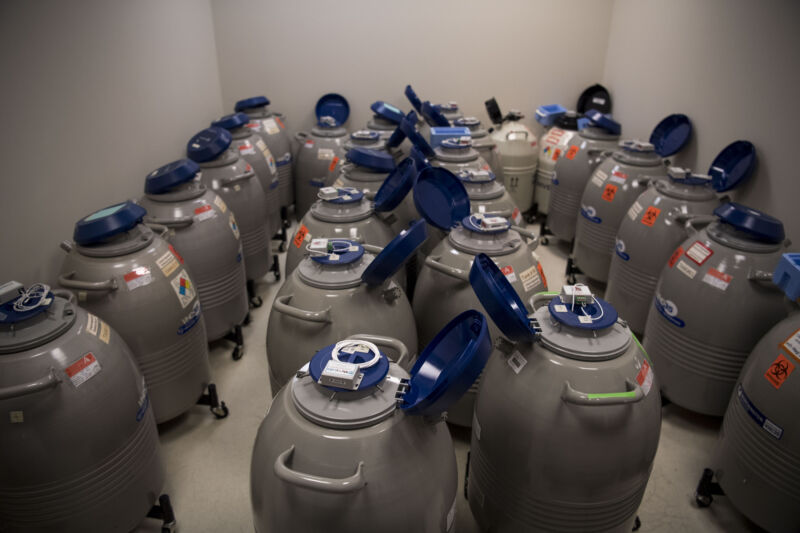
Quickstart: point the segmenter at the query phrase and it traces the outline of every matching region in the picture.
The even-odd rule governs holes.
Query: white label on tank
[[[217,195],[214,200],[214,204],[218,206],[222,213],[225,213],[227,210],[227,206],[224,201],[221,197]]]
[[[502,273],[504,274],[509,282],[515,282],[517,279],[516,274],[515,274],[512,265],[508,265],[501,268]]]
[[[643,207],[637,200],[629,209],[627,213],[628,217],[634,222],[643,209]]]
[[[608,177],[607,173],[599,169],[594,172],[591,181],[594,185],[601,188]]]
[[[725,291],[734,277],[732,275],[719,271],[711,267],[708,272],[703,276],[702,281],[707,284],[720,290]]]
[[[324,148],[320,148],[317,155],[318,159],[323,160],[331,160],[335,157],[335,153],[332,149]]]
[[[781,346],[796,359],[800,362],[800,329],[797,329]]]
[[[23,423],[24,421],[24,415],[23,411],[10,411],[9,414],[10,423],[14,424],[15,423]]]
[[[352,245],[348,247],[348,251],[351,252],[358,252],[359,248],[358,246]]]
[[[481,427],[478,421],[477,416],[474,412],[473,414],[473,423],[472,425],[473,431],[478,441],[479,439],[480,441],[481,433]]]
[[[514,372],[517,375],[527,363],[527,359],[518,351],[514,351],[511,355],[507,360],[508,364]]]
[[[593,321],[591,316],[579,315],[578,314],[578,319],[580,323],[585,324],[591,324]]]
[[[278,126],[274,118],[272,118],[262,120],[262,122],[265,132],[271,135],[276,134],[280,132],[280,128]]]
[[[249,141],[245,140],[238,147],[240,155],[255,155],[255,147]]]
[[[149,268],[142,266],[143,267],[138,267],[127,273],[123,277],[126,283],[128,290],[132,291],[140,287],[146,286],[152,282],[152,276]]]
[[[212,204],[204,204],[194,209],[194,214],[193,218],[195,222],[201,222],[209,219],[216,218],[218,212],[214,210]]]
[[[234,235],[237,240],[239,239],[240,235],[239,229],[234,216],[232,212],[229,217],[229,226],[231,229]]]
[[[265,158],[272,174],[275,175],[277,174],[277,166],[274,158],[271,152],[265,143],[259,138],[256,143],[256,145],[259,149]],[[273,180],[277,179],[276,175]]]
[[[686,256],[699,265],[702,265],[713,253],[713,251],[705,245],[699,241],[696,241],[685,253]]]
[[[261,125],[260,121],[252,121],[245,126],[254,131],[259,132],[261,131]]]
[[[482,214],[486,212],[486,206],[484,205],[478,205],[478,212]]]
[[[171,285],[182,307],[185,308],[191,303],[195,296],[195,291],[193,285],[188,276],[185,270],[181,270],[181,272],[170,281]]]
[[[101,367],[93,354],[89,352],[66,368],[65,371],[73,385],[77,388],[97,374],[101,371]]]
[[[344,183],[341,178],[337,178],[333,184],[333,187],[343,187]]]
[[[173,273],[179,266],[179,262],[171,251],[168,251],[156,260],[156,263],[159,267],[163,273],[166,278]]]
[[[86,329],[87,333],[91,334],[96,336],[98,332],[99,320],[97,316],[88,312]]]
[[[520,273],[520,279],[522,283],[525,292],[529,292],[537,287],[541,284],[540,278],[537,270],[535,266],[533,266]]]
[[[562,313],[566,313],[567,311],[567,306],[562,304],[555,304],[554,307],[555,312]]]
[[[237,192],[241,190],[241,186],[237,184],[236,185],[235,184],[233,188],[235,192],[236,190]]]
[[[681,259],[677,265],[678,270],[680,270],[683,274],[692,279],[696,276],[697,272],[695,269],[690,266],[684,261]]]
[[[455,516],[456,509],[457,495],[453,501],[446,518],[446,530],[449,532],[452,528]]]
[[[358,240],[358,229],[354,227],[350,227],[352,228],[349,228],[350,238],[350,240]]]
[[[641,365],[640,370],[636,378],[636,381],[642,389],[645,396],[647,395],[651,389],[653,382],[653,373],[647,360],[643,360]]]
[[[513,222],[518,225],[521,223],[522,218],[521,213],[519,208],[515,208],[512,213],[512,217],[511,217]]]
[[[104,321],[100,321],[100,329],[98,337],[102,342],[108,344],[110,340],[110,328],[108,324]]]

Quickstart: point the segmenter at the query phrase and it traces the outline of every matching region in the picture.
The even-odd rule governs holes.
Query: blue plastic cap
[[[355,241],[351,241],[342,239],[334,239],[332,238],[328,240],[328,252],[324,254],[312,255],[309,257],[316,263],[327,265],[339,265],[352,263],[360,259],[364,255],[365,251],[363,247]],[[337,258],[331,258],[330,254],[335,254]],[[355,250],[351,250],[351,247],[355,247]]]
[[[783,225],[781,221],[767,214],[755,209],[740,204],[735,202],[730,202],[718,207],[714,210],[714,214],[723,221],[763,242],[777,244],[783,242],[785,235]]]
[[[567,112],[567,109],[560,105],[556,104],[550,105],[542,105],[537,108],[535,114],[535,120],[546,127],[552,126],[556,119]]]
[[[394,210],[401,203],[413,186],[417,171],[413,159],[409,157],[403,160],[386,178],[377,192],[374,199],[374,209],[378,212],[386,212]]]
[[[757,155],[754,145],[747,141],[740,140],[732,143],[722,150],[713,161],[708,172],[712,179],[712,185],[716,191],[721,192],[728,191],[736,187],[752,175],[757,161]]]
[[[315,107],[315,112],[318,122],[321,127],[327,126],[319,121],[322,117],[327,116],[332,117],[335,121],[337,127],[343,125],[348,119],[350,112],[349,104],[345,97],[336,93],[328,93],[319,99]]]
[[[617,122],[613,120],[610,116],[593,109],[589,109],[584,115],[595,125],[614,135],[621,135],[621,125]]]
[[[366,390],[378,384],[384,379],[388,372],[390,365],[388,357],[380,351],[380,358],[377,363],[372,366],[359,369],[363,376],[359,385],[358,390]],[[318,382],[326,365],[332,359],[335,343],[323,348],[317,352],[312,358],[309,365],[309,373],[314,381]],[[375,355],[371,352],[365,352],[357,351],[351,354],[340,351],[337,357],[339,361],[358,364],[372,360]],[[325,388],[335,391],[339,391],[354,392],[351,390],[345,389],[328,385],[324,385]]]
[[[800,253],[788,253],[783,254],[773,275],[773,282],[784,291],[788,298],[793,301],[800,299]]]
[[[673,114],[668,116],[658,123],[651,134],[649,142],[654,146],[656,152],[662,157],[668,157],[678,152],[687,144],[691,137],[692,131],[692,125],[690,120],[686,115],[680,114]]]
[[[421,113],[430,126],[449,127],[450,123],[448,119],[444,117],[440,110],[437,106],[432,105],[429,101],[425,101],[422,105],[422,109]]]
[[[451,172],[445,168],[428,166],[419,172],[413,190],[413,198],[417,210],[428,223],[444,231],[448,231],[464,218],[470,214],[470,203],[468,194],[460,179]]]
[[[247,114],[240,112],[226,115],[211,123],[211,127],[217,127],[229,130],[233,130],[247,125],[251,121]]]
[[[417,118],[415,113],[411,112],[401,123],[400,128],[405,135],[411,142],[416,147],[427,157],[434,157],[435,153],[433,149],[430,145],[416,129]]]
[[[551,315],[556,321],[573,328],[591,330],[596,330],[605,329],[614,325],[618,318],[618,313],[614,307],[609,303],[599,298],[595,297],[593,303],[583,306],[577,305],[573,308],[569,302],[563,302],[559,296],[550,300],[548,308]],[[591,322],[581,322],[581,317],[588,316],[592,318]],[[563,311],[559,310],[558,306],[566,303],[566,310]]]
[[[410,84],[406,86],[404,93],[407,98],[417,112],[418,113],[422,113],[422,102],[413,89]]]
[[[362,147],[353,147],[346,154],[347,160],[354,164],[378,171],[391,172],[395,167],[394,158],[385,152],[370,149]]]
[[[73,239],[78,245],[86,246],[98,243],[118,234],[128,231],[140,223],[147,212],[143,207],[132,202],[128,201],[123,203],[113,205],[84,217],[75,224]]]
[[[479,215],[471,214],[461,220],[461,224],[463,228],[476,233],[487,234],[497,234],[507,232],[511,227],[511,222],[504,218],[504,226],[496,229],[488,229],[483,227],[478,216]]]
[[[369,107],[375,114],[394,123],[399,125],[405,115],[401,110],[394,106],[383,101],[376,101]]]
[[[429,161],[423,153],[415,147],[412,147],[410,151],[410,156],[413,160],[418,172],[425,168],[431,166]]]
[[[194,162],[201,163],[211,161],[215,159],[225,152],[230,146],[232,140],[232,136],[228,130],[217,127],[212,127],[203,130],[194,135],[187,144],[187,156]]]
[[[195,177],[201,168],[194,162],[188,159],[181,159],[167,164],[153,171],[146,177],[145,184],[145,194],[159,194],[164,193],[176,186],[191,180]]]
[[[361,190],[351,187],[341,187],[337,189],[337,197],[335,198],[322,200],[325,202],[336,204],[343,204],[359,202],[364,198],[364,194]]]
[[[393,132],[389,138],[386,143],[386,147],[390,149],[399,147],[402,142],[406,139],[406,135],[402,130],[401,126],[398,126]]]
[[[242,111],[248,109],[256,108],[266,106],[270,104],[270,100],[264,96],[258,96],[254,97],[243,99],[236,102],[234,109],[237,112]]]
[[[52,291],[44,291],[44,286],[37,284],[39,287],[29,293],[20,293],[19,297],[14,298],[0,306],[0,324],[16,324],[32,318],[48,310],[52,305],[55,297]],[[23,303],[27,306],[33,308],[23,311],[19,311],[14,308],[15,303],[22,298],[24,298]],[[30,286],[27,291],[34,287]]]
[[[445,326],[423,350],[411,371],[408,390],[403,396],[401,407],[406,413],[412,415],[437,416],[444,412],[464,394],[480,375],[492,351],[492,343],[486,319],[479,311],[469,310],[457,316]]]
[[[511,340],[520,342],[529,341],[535,337],[535,333],[527,317],[528,311],[511,284],[489,256],[483,253],[476,256],[469,274],[470,283],[479,300],[491,318],[504,335]]]
[[[419,220],[414,222],[388,243],[363,272],[361,278],[367,285],[379,285],[383,283],[398,271],[402,266],[417,250],[427,239],[427,229],[424,221]]]

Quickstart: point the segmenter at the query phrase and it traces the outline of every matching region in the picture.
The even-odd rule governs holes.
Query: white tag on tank
[[[507,362],[509,366],[514,372],[517,375],[527,363],[527,359],[518,351],[514,351],[508,359]]]
[[[319,160],[331,160],[334,158],[335,154],[333,150],[332,149],[324,148],[319,148],[318,151],[317,156]]]
[[[603,171],[598,169],[594,173],[591,179],[592,183],[598,187],[602,187],[605,181],[608,177],[607,173]]]
[[[639,214],[643,210],[643,206],[637,200],[628,210],[627,214],[630,219],[635,221]]]
[[[697,272],[695,269],[690,266],[684,261],[680,260],[677,265],[678,270],[680,270],[683,274],[692,279],[696,276]]]
[[[567,306],[562,304],[558,304],[554,305],[554,310],[559,313],[566,313],[567,311]]]
[[[579,322],[583,324],[590,324],[593,322],[592,317],[583,315],[579,315],[578,318]]]
[[[270,135],[276,134],[280,132],[280,128],[278,126],[276,121],[272,118],[262,120],[263,128],[264,126],[264,131]]]

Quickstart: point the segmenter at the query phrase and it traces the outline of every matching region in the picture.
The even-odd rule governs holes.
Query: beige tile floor
[[[252,312],[252,322],[245,330],[246,354],[239,362],[230,358],[231,345],[222,341],[211,347],[211,362],[214,379],[231,412],[227,419],[216,421],[204,407],[197,407],[179,418],[159,428],[167,473],[166,491],[172,499],[180,532],[253,532],[249,497],[250,459],[257,429],[265,414],[271,398],[267,371],[265,339],[268,313],[279,286],[268,278],[257,286],[265,304]],[[692,414],[672,405],[663,409],[661,439],[652,475],[639,513],[642,523],[641,532],[747,532],[760,530],[733,508],[724,497],[718,497],[710,508],[700,509],[693,504],[693,492],[703,468],[711,463],[711,456],[721,420]],[[551,288],[559,287],[564,281],[564,270],[568,249],[552,239],[549,246],[540,246],[538,252]],[[462,487],[470,432],[455,427],[452,431]],[[470,533],[479,531],[461,494],[457,506],[457,533]],[[159,531],[159,523],[148,519],[137,531],[141,533]]]

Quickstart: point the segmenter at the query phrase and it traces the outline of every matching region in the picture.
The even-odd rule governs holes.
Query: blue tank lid
[[[605,329],[614,325],[618,318],[618,313],[612,305],[604,300],[593,296],[593,302],[584,306],[578,305],[572,306],[570,302],[563,302],[560,296],[556,296],[549,302],[548,309],[552,317],[557,321],[567,326],[580,329],[595,330]]]
[[[535,114],[535,120],[546,127],[552,126],[556,119],[566,113],[567,109],[560,105],[556,104],[549,105],[542,105],[537,108]]]
[[[468,194],[460,179],[446,168],[428,166],[419,171],[413,190],[413,198],[417,210],[428,223],[444,231],[448,231],[464,218],[470,214],[470,203]]]
[[[793,301],[800,299],[800,253],[788,253],[783,254],[773,274],[773,282],[784,291],[788,298]]]
[[[354,164],[378,171],[389,172],[395,168],[394,158],[385,152],[361,147],[354,147],[347,151],[346,156],[347,160]]]
[[[472,142],[471,137],[466,137],[452,138],[448,138],[443,140],[441,144],[444,148],[460,150],[464,150],[468,149],[472,147]]]
[[[354,341],[353,344],[367,349],[358,349],[349,354],[350,350],[340,351],[336,354],[336,360],[347,363],[358,364],[368,363],[377,357],[377,361],[370,366],[362,366],[359,370],[363,376],[357,390],[365,390],[378,384],[384,379],[388,372],[390,365],[388,357],[379,350],[375,354],[365,346],[363,341]],[[334,353],[337,343],[325,347],[318,351],[312,358],[309,365],[309,373],[315,382],[319,382],[323,371],[328,363],[334,358]],[[348,389],[327,385],[321,385],[326,388],[335,391],[350,391]]]
[[[528,341],[534,338],[536,334],[527,316],[527,309],[510,283],[488,255],[482,253],[476,256],[469,274],[470,283],[479,300],[490,317],[507,338],[513,341]]]
[[[387,212],[392,210],[399,206],[410,190],[412,189],[417,172],[413,159],[409,157],[403,160],[386,178],[377,192],[374,199],[374,210],[380,212]]]
[[[41,283],[37,283],[25,289],[20,288],[18,294],[19,295],[0,305],[0,324],[16,324],[37,316],[48,309],[53,303],[54,296],[49,286]],[[17,285],[16,281],[4,284],[0,284],[0,288],[4,288],[9,285]]]
[[[350,134],[350,139],[355,140],[376,141],[380,138],[380,134],[376,131],[368,130],[359,130]]]
[[[93,213],[79,220],[75,225],[73,236],[74,241],[79,245],[86,246],[98,243],[118,234],[128,231],[133,228],[142,221],[147,212],[143,207],[130,201],[113,205]]]
[[[324,187],[318,193],[318,197],[324,201],[335,204],[344,204],[358,202],[364,198],[364,192],[358,189],[351,187],[340,187],[336,189],[336,197],[326,197],[324,194]]]
[[[713,213],[723,221],[733,226],[737,229],[741,231],[749,234],[757,240],[775,244],[783,242],[785,235],[783,225],[781,221],[763,212],[743,205],[735,202],[730,202],[717,207]]]
[[[445,326],[423,350],[411,371],[408,389],[402,398],[401,408],[408,414],[430,416],[437,416],[444,412],[464,394],[480,375],[492,351],[492,344],[486,319],[481,313],[475,310],[468,310],[457,316]]]
[[[427,157],[434,157],[435,153],[432,147],[416,129],[417,115],[412,111],[401,123],[400,127],[402,131],[415,147],[416,147]]]
[[[414,109],[418,113],[422,113],[422,102],[413,89],[410,84],[406,86],[404,93],[407,98],[412,105]]]
[[[257,96],[248,98],[237,101],[233,109],[237,112],[242,111],[248,109],[261,107],[269,105],[270,101],[267,97],[263,96]]]
[[[336,93],[329,93],[322,96],[318,101],[315,107],[315,113],[318,120],[318,125],[322,127],[328,126],[320,121],[322,117],[328,116],[333,118],[335,122],[335,126],[339,127],[346,123],[350,113],[349,104],[345,97]]]
[[[603,114],[599,111],[590,108],[584,115],[591,121],[591,123],[613,135],[621,135],[621,125],[612,119],[610,115]]]
[[[325,265],[336,265],[349,264],[355,262],[363,257],[365,250],[358,242],[344,239],[329,238],[327,243],[326,250],[318,254],[312,254],[310,257],[314,262]]]
[[[404,134],[400,126],[398,126],[393,132],[389,138],[386,142],[386,147],[390,149],[398,147],[406,138],[405,132]]]
[[[415,147],[412,146],[410,152],[410,156],[414,162],[418,172],[427,167],[431,166],[429,161],[423,153]]]
[[[181,159],[162,166],[148,174],[145,181],[145,194],[161,194],[166,192],[176,186],[191,180],[195,177],[201,168],[194,162],[188,159]]]
[[[691,137],[692,131],[692,125],[690,120],[685,114],[673,114],[664,118],[654,129],[651,134],[649,142],[654,146],[656,152],[662,157],[668,157],[678,152],[687,144]]]
[[[411,223],[408,229],[404,229],[395,238],[391,240],[367,267],[361,276],[363,281],[369,285],[380,285],[399,270],[402,266],[417,250],[423,244],[427,237],[427,230],[424,221],[419,220]]]
[[[483,224],[483,220],[484,216],[479,214],[470,214],[462,219],[461,224],[464,228],[475,233],[490,234],[497,234],[507,232],[511,227],[511,222],[506,219],[502,219],[503,223],[497,227],[488,227]],[[490,217],[493,218],[501,218],[503,217]]]
[[[756,164],[757,156],[754,145],[748,141],[740,140],[728,145],[718,154],[710,166],[709,171],[714,189],[719,192],[726,192],[736,187],[752,175]]]
[[[226,115],[212,122],[210,126],[231,130],[246,126],[250,121],[248,115],[242,112],[237,112],[235,113]]]
[[[667,169],[667,175],[672,182],[685,185],[709,185],[711,182],[711,176],[693,173],[688,169],[685,169],[680,167],[672,166]]]
[[[369,108],[377,115],[394,123],[399,125],[405,115],[401,110],[394,106],[383,101],[375,101]]]
[[[450,122],[441,112],[439,107],[432,104],[428,101],[425,101],[422,105],[422,109],[421,113],[430,126],[439,127],[446,127],[450,126]]]
[[[217,127],[210,127],[199,132],[192,137],[187,144],[187,156],[193,161],[200,163],[211,161],[217,158],[229,148],[232,141],[232,137],[229,131],[225,129]]]

